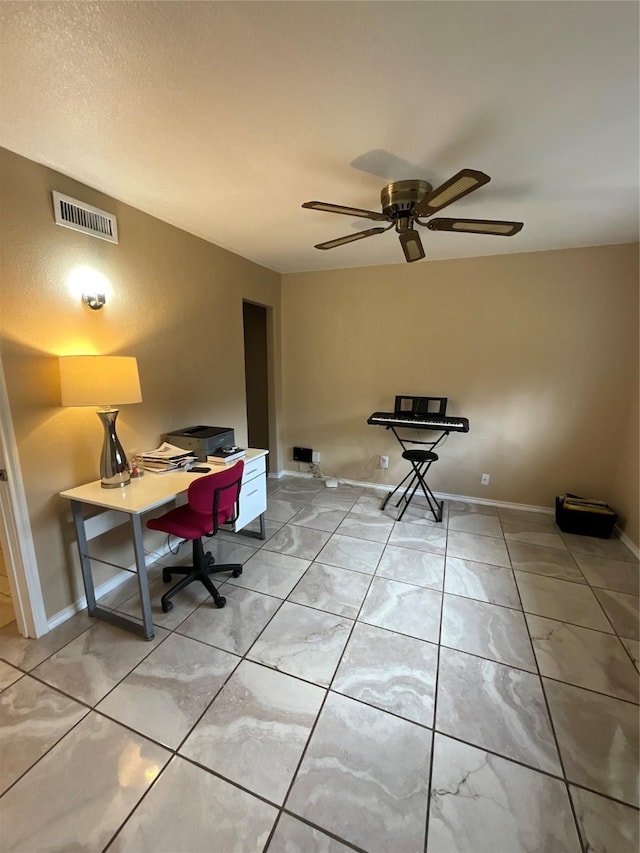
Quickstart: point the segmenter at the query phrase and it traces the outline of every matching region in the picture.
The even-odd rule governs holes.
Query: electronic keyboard
[[[425,413],[407,412],[375,412],[366,420],[369,425],[381,425],[387,427],[439,430],[450,432],[469,432],[469,422],[467,418],[445,416],[438,414],[430,415]]]

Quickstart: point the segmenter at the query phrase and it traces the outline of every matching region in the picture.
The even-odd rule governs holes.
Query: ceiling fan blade
[[[429,216],[487,183],[491,180],[489,176],[482,172],[469,169],[463,169],[440,186],[433,190],[418,202],[414,209],[414,216]]]
[[[425,257],[425,254],[419,234],[414,229],[408,229],[403,231],[399,235],[399,239],[402,246],[406,261],[411,262],[419,260]]]
[[[372,211],[352,207],[348,207],[319,201],[311,201],[302,204],[302,207],[316,210],[352,216],[366,218],[377,221],[385,221],[389,218],[386,215]]]
[[[314,245],[316,249],[329,249],[355,241],[377,234],[383,233],[388,229],[380,227],[376,227],[363,231],[358,232],[318,244]]]
[[[518,233],[523,227],[523,222],[492,220],[468,219],[438,218],[428,221],[427,226],[430,230],[439,231],[450,231],[485,234],[504,236],[512,236]]]

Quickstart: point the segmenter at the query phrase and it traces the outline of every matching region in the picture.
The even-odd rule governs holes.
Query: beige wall
[[[620,512],[622,529],[638,544],[638,244],[284,275],[282,294],[283,429],[281,435],[286,467],[292,468],[291,447],[299,444],[320,451],[324,471],[355,480],[396,483],[407,470],[391,432],[365,424],[371,411],[392,409],[395,395],[449,396],[448,414],[469,417],[470,433],[450,435],[431,474],[432,487],[443,492],[551,508],[555,495],[568,491],[608,500]],[[392,457],[388,472],[376,468],[379,453]],[[479,485],[484,471],[492,476],[490,486]]]
[[[57,496],[60,490],[97,478],[103,430],[93,409],[60,408],[57,356],[65,354],[116,354],[137,356],[144,403],[121,408],[117,429],[125,449],[156,447],[162,432],[199,423],[235,427],[237,443],[246,444],[246,422],[242,303],[243,297],[270,307],[272,373],[279,373],[280,275],[153,218],[48,169],[5,151],[0,151],[0,185],[2,233],[1,352],[47,613],[51,617],[82,594],[67,504]],[[120,243],[115,245],[54,225],[51,194],[54,189],[117,215]],[[110,279],[112,294],[102,312],[92,312],[67,292],[68,273],[78,265],[92,266]],[[118,556],[130,565],[134,558],[116,546]],[[150,538],[148,548],[159,545]],[[110,576],[104,570],[97,579]]]

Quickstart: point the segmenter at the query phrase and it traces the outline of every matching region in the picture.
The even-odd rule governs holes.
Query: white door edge
[[[36,638],[48,632],[48,627],[29,516],[27,506],[4,374],[0,359],[0,458],[7,477],[6,482],[0,482],[0,533],[18,631],[22,636]]]

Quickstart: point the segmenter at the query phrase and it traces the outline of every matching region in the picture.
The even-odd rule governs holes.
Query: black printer
[[[208,455],[223,446],[233,446],[235,442],[233,428],[198,425],[170,432],[162,436],[163,440],[178,447],[191,451],[199,461],[206,461]]]

